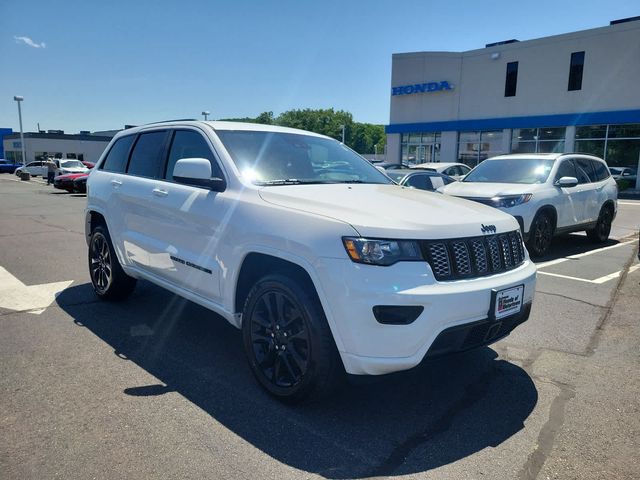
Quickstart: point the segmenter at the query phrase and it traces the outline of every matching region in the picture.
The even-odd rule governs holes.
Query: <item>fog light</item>
[[[387,305],[380,305],[372,307],[374,316],[379,323],[393,325],[406,325],[411,323],[417,319],[424,310],[424,306],[409,306]]]

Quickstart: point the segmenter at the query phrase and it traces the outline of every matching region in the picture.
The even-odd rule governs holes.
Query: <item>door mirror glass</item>
[[[555,182],[555,185],[561,187],[575,187],[578,183],[578,179],[575,177],[564,176]]]
[[[211,162],[207,159],[201,158],[184,158],[177,161],[174,167],[173,174],[173,179],[177,182],[189,185],[197,186],[221,192],[225,190],[226,186],[224,179],[220,178],[212,178]]]

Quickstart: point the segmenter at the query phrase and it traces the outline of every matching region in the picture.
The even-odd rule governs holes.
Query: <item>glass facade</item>
[[[413,165],[421,163],[436,162],[440,162],[440,148],[441,136],[440,132],[415,132],[417,133],[402,134],[401,143],[401,161],[406,164]]]
[[[543,128],[525,128],[509,130],[465,131],[458,132],[457,153],[457,160],[472,167],[489,157],[507,153],[561,153],[565,151],[565,143],[566,127],[547,127]],[[611,166],[627,166],[636,167],[640,156],[640,123],[632,124],[576,126],[574,147],[573,151],[597,156],[604,159]],[[415,132],[401,135],[402,162],[409,164],[440,161],[441,132]],[[511,144],[510,150],[502,147]],[[509,141],[508,134],[512,135]]]
[[[512,132],[511,153],[560,153],[564,151],[565,134],[566,128],[548,127],[550,128],[534,128],[514,129]]]
[[[503,149],[503,130],[492,130],[490,131],[482,131],[460,132],[458,140],[458,161],[472,167],[476,165],[487,158],[506,153]]]
[[[575,151],[594,155],[604,159],[609,166],[637,166],[638,160],[640,156],[640,124],[622,124],[618,125],[597,125],[576,127],[575,146]]]

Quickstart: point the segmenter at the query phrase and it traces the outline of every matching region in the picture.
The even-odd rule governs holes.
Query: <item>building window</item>
[[[503,130],[496,130],[493,131],[460,132],[458,144],[458,161],[473,167],[487,158],[505,153],[502,147],[503,143]]]
[[[583,75],[584,63],[585,51],[575,52],[571,53],[570,68],[568,86],[568,90],[571,91],[581,90],[582,86],[582,79]]]
[[[621,124],[617,125],[600,125],[582,126],[576,127],[575,148],[576,152],[585,153],[597,156],[604,159],[609,166],[630,167],[636,167],[640,156],[640,124]]]
[[[66,153],[66,158],[69,159],[77,159],[77,155],[74,153]]]
[[[607,129],[608,125],[593,125],[591,126],[577,126],[576,129],[574,149],[577,153],[584,153],[596,156],[604,159],[605,155],[604,154],[606,146]]]
[[[512,132],[511,153],[561,153],[564,151],[565,131],[565,127],[555,128],[547,127],[545,128],[537,128],[515,129]]]
[[[518,72],[518,62],[508,62],[506,68],[505,91],[504,97],[511,97],[516,95],[517,80]]]
[[[441,132],[413,132],[415,133],[402,134],[401,143],[401,149],[402,155],[401,159],[402,163],[406,163],[412,165],[416,164],[440,161],[440,152]]]

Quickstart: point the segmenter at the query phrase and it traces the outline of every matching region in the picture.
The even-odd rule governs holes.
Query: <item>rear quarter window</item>
[[[120,173],[124,173],[126,166],[131,146],[135,137],[132,135],[124,137],[117,140],[111,148],[104,161],[101,168],[106,171]]]
[[[606,165],[602,162],[594,160],[592,160],[593,167],[595,172],[596,178],[597,181],[601,181],[606,179],[610,177],[609,171]]]

